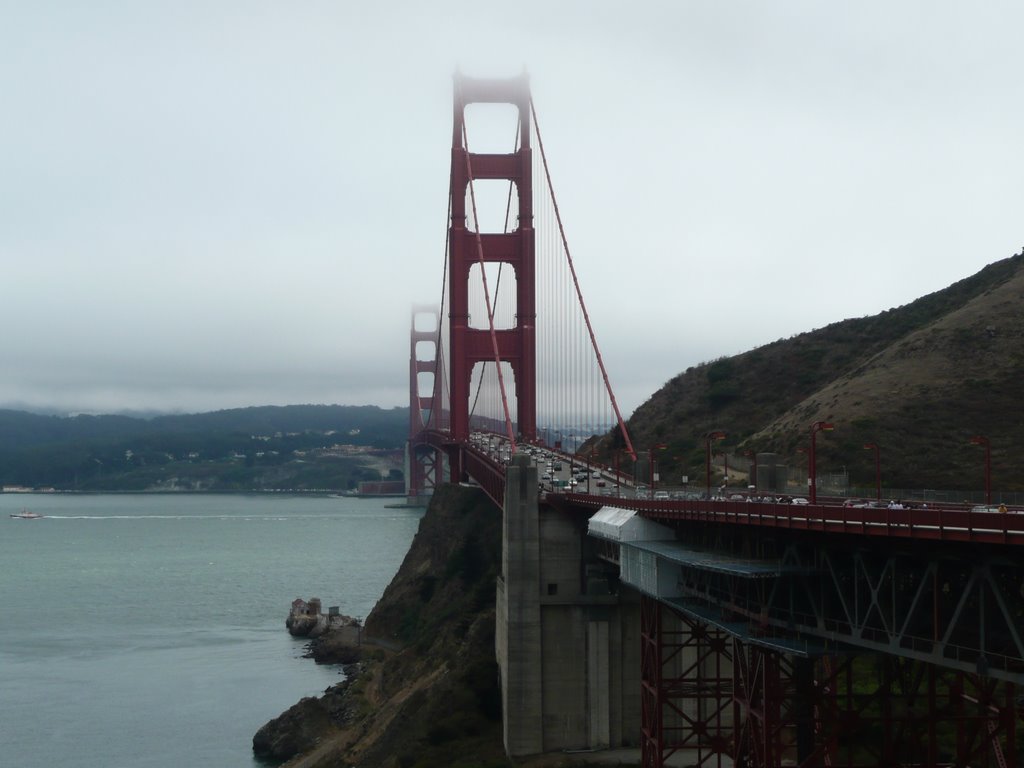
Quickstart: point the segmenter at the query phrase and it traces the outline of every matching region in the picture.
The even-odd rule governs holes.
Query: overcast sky
[[[1024,60],[1021,55],[1024,4],[1017,2],[581,2],[362,2],[306,0],[0,0],[0,264],[2,268],[0,405],[105,412],[132,409],[199,411],[250,405],[308,403],[407,405],[409,305],[440,299],[450,155],[452,72],[494,77],[528,71],[569,241],[618,399],[626,414],[687,366],[835,322],[905,304],[1018,252],[1024,242]]]

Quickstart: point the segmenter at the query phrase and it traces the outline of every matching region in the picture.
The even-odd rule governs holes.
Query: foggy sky
[[[288,403],[407,405],[409,306],[440,301],[450,153],[452,72],[501,77],[527,69],[572,251],[613,384],[627,414],[676,373],[695,364],[835,322],[905,304],[1018,252],[1024,242],[1024,154],[1020,146],[1024,93],[1019,39],[1024,9],[1019,3],[611,2],[440,3],[234,0],[0,2],[0,247],[3,347],[0,405],[99,412],[139,409],[186,411]]]

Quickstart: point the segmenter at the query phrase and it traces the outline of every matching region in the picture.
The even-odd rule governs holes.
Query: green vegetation
[[[662,477],[704,477],[705,434],[719,429],[728,436],[713,449],[741,455],[744,451],[776,453],[795,466],[807,460],[796,457],[796,447],[808,445],[810,424],[818,420],[834,422],[837,428],[817,441],[818,471],[847,470],[852,484],[873,487],[875,478],[874,454],[863,449],[864,442],[881,445],[883,483],[889,487],[967,489],[983,487],[982,460],[977,447],[969,444],[970,435],[984,434],[991,438],[993,486],[1005,490],[1024,490],[1024,467],[1017,458],[1024,453],[1024,405],[1019,397],[1019,383],[1024,376],[1020,339],[1024,337],[1024,316],[1019,310],[1019,297],[1024,289],[1024,253],[988,265],[977,274],[909,304],[868,317],[845,320],[737,355],[692,367],[668,382],[633,414],[628,425],[633,444],[640,450],[659,442],[670,445],[658,458]],[[624,442],[616,430],[593,446],[608,459]]]
[[[368,712],[389,726],[363,750],[358,765],[381,765],[397,754],[399,765],[417,768],[508,766],[501,741],[501,698],[498,670],[494,655],[495,632],[494,593],[500,559],[500,513],[482,493],[455,486],[444,486],[437,491],[403,565],[366,621],[366,636],[399,640],[405,648],[382,663],[365,667],[357,689],[349,692],[359,699],[374,693],[375,707],[364,707],[357,701],[351,705],[362,716]]]
[[[252,408],[146,419],[117,416],[44,416],[0,409],[0,482],[4,485],[79,491],[207,490],[215,491],[353,489],[360,480],[401,479],[401,462],[394,453],[402,449],[408,427],[407,409],[333,406],[289,406]]]

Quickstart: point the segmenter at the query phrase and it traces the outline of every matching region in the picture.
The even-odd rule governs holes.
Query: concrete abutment
[[[587,536],[587,520],[538,503],[537,470],[526,456],[515,456],[508,468],[503,525],[502,571],[497,584],[496,655],[501,673],[505,748],[510,757],[565,750],[601,749],[639,745],[640,705],[640,596],[632,590],[618,590],[616,578],[603,578],[593,543]]]

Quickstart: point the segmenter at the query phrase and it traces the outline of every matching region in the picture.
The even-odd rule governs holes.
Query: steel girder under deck
[[[733,699],[731,654],[732,642],[727,634],[708,625],[672,611],[651,597],[643,596],[641,607],[641,673],[642,763],[645,768],[661,767],[673,754],[687,749],[693,765],[721,767],[725,756],[731,753],[732,728],[730,714]]]
[[[747,766],[994,766],[1018,766],[1018,686],[1024,666],[1021,626],[1024,616],[1022,569],[1008,554],[990,546],[966,552],[913,547],[883,553],[851,537],[746,537],[707,527],[680,541],[638,542],[628,546],[660,559],[659,568],[677,568],[676,596],[644,599],[643,654],[643,751],[645,768],[664,765],[677,751],[688,748],[697,765],[720,764],[725,755]],[[732,714],[723,716],[720,694],[730,683],[710,670],[732,669]],[[689,663],[674,661],[688,654]]]
[[[887,550],[862,545],[854,538],[793,538],[752,542],[718,540],[717,549],[755,546],[765,560],[777,563],[779,576],[770,580],[741,578],[732,573],[697,567],[680,567],[679,592],[687,600],[708,605],[747,624],[753,634],[797,638],[809,644],[835,644],[912,659],[1017,684],[1024,683],[1024,564],[997,547],[940,549],[930,545]]]
[[[684,764],[706,766],[741,765],[750,768],[777,768],[781,766],[845,768],[940,766],[1007,768],[1018,765],[1015,685],[884,654],[802,657],[729,636],[725,631],[681,613],[647,595],[642,602],[642,766],[660,768],[684,750]]]

